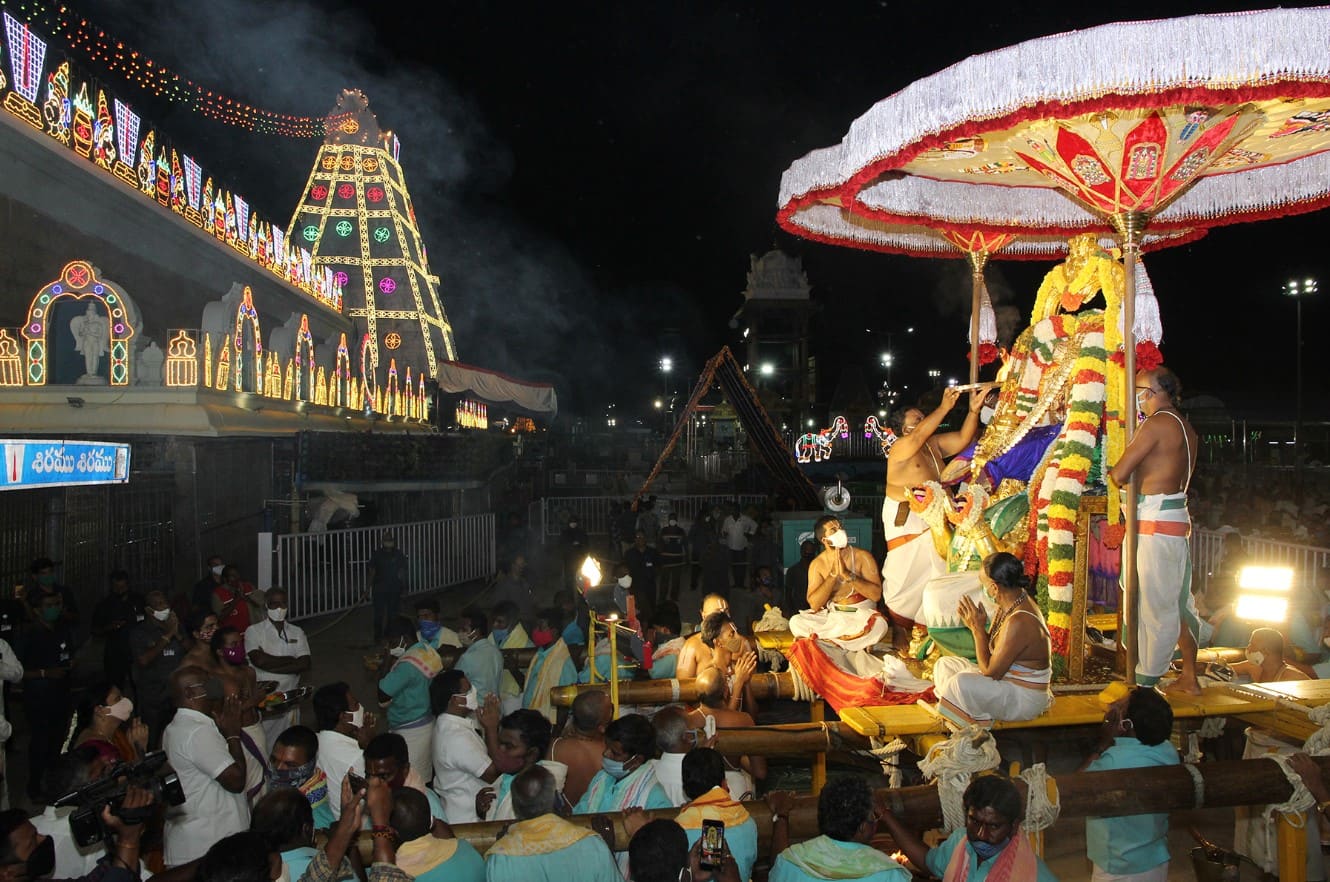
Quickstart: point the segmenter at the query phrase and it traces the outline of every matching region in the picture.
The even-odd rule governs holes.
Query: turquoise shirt
[[[565,848],[545,854],[527,856],[491,855],[485,861],[485,877],[488,882],[623,882],[624,878],[604,842],[599,836],[584,838]]]
[[[306,846],[281,852],[280,856],[283,863],[287,867],[290,880],[294,882],[299,879],[318,852],[316,848]]]
[[[1143,873],[1169,861],[1167,813],[1088,817],[1086,821],[1087,854],[1091,861],[1105,873],[1120,875]],[[1088,765],[1086,772],[1177,765],[1180,761],[1177,751],[1169,741],[1147,747],[1134,737],[1117,737],[1110,748]]]
[[[332,811],[330,803],[325,797],[316,804],[311,804],[311,808],[314,822],[314,829],[319,830],[328,830],[335,824],[336,819]],[[295,874],[292,878],[297,878],[299,874]]]
[[[477,640],[465,650],[455,666],[462,671],[477,691],[478,700],[483,704],[485,698],[491,694],[500,695],[500,681],[503,669],[503,655],[491,636],[489,635]]]
[[[390,729],[403,726],[421,719],[430,714],[429,679],[414,665],[398,661],[379,682],[377,689],[392,699],[387,708],[387,721]],[[429,645],[418,641],[411,649]]]
[[[957,844],[966,838],[966,832],[963,828],[954,831],[942,844],[933,848],[928,852],[926,862],[928,871],[940,878],[944,875],[952,854]],[[967,842],[965,846],[970,852],[970,872],[964,882],[983,882],[987,877],[996,859],[996,855],[981,864],[972,846]],[[1052,874],[1042,860],[1036,857],[1037,865],[1036,882],[1057,882],[1057,877]],[[772,882],[777,882],[773,873]]]
[[[586,635],[574,619],[566,626],[561,635],[566,644],[570,646],[579,645],[585,645],[586,641]]]
[[[468,841],[459,838],[456,850],[452,857],[430,870],[413,878],[421,882],[483,882],[486,878],[486,862]]]
[[[756,860],[758,851],[757,830],[755,822],[751,819],[736,827],[725,827],[724,832],[724,839],[737,865],[741,881],[751,879],[753,865]],[[690,849],[701,838],[701,829],[684,829]]]
[[[531,708],[536,704],[535,691],[542,669],[548,656],[554,645],[538,650],[528,670],[521,705],[525,708]],[[565,659],[556,686],[563,686],[575,684],[578,680],[577,669],[570,659]]]
[[[573,814],[594,814],[620,811],[627,806],[621,804],[624,792],[632,787],[638,775],[648,773],[654,775],[654,770],[649,762],[611,786],[605,786],[613,779],[603,770],[596,773],[585,792],[573,810]],[[657,780],[647,789],[646,800],[635,806],[649,810],[675,807]],[[603,787],[600,799],[593,802],[592,795],[599,787]]]
[[[783,851],[776,859],[768,877],[769,882],[823,882],[822,877],[809,875],[789,860]],[[843,880],[843,882],[910,882],[911,876],[908,870],[899,865],[894,869],[886,869],[852,880]],[[873,850],[871,846],[859,843],[835,840],[825,837],[828,843],[848,850],[857,849],[866,849]],[[726,834],[728,842],[728,829]]]
[[[678,658],[678,653],[674,653],[659,659],[653,659],[653,663],[650,669],[649,674],[652,679],[674,679],[677,668]]]

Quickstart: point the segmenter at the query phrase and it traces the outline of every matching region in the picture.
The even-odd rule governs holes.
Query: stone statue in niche
[[[163,381],[163,367],[165,355],[157,346],[155,341],[148,340],[146,346],[138,353],[135,375],[135,384],[147,386],[161,386]]]
[[[77,383],[81,385],[107,385],[107,379],[98,375],[98,369],[101,358],[106,354],[109,342],[109,327],[107,319],[98,312],[96,304],[90,302],[85,313],[74,318],[70,323],[70,330],[75,340],[75,349],[85,358],[85,374],[78,379]]]

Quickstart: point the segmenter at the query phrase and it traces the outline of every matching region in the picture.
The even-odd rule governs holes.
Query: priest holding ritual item
[[[834,642],[849,651],[871,648],[887,635],[889,626],[877,607],[882,595],[877,563],[870,552],[849,546],[848,535],[839,519],[833,515],[824,515],[814,524],[814,537],[823,547],[823,552],[809,564],[807,600],[810,608],[795,615],[790,619],[790,631],[798,638],[813,637]]]

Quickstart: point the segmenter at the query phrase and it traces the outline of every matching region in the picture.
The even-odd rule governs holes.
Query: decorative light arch
[[[128,303],[119,287],[100,279],[89,262],[76,260],[65,265],[59,279],[48,284],[38,291],[30,305],[22,332],[26,345],[25,378],[27,385],[44,385],[49,381],[48,360],[49,351],[48,338],[49,324],[56,301],[66,297],[76,300],[91,299],[101,303],[107,314],[110,362],[110,385],[123,386],[130,384],[130,340],[136,331],[131,323]]]
[[[295,373],[294,390],[295,399],[313,402],[316,398],[315,388],[316,370],[314,339],[309,328],[308,314],[302,314],[300,326],[296,334],[294,349],[294,369]]]
[[[234,326],[234,337],[235,359],[232,367],[234,378],[234,387],[236,391],[252,391],[262,395],[264,390],[264,367],[259,316],[253,304],[252,289],[245,285],[240,302],[237,307]],[[248,322],[250,326],[254,343],[252,355],[254,384],[253,390],[244,390],[245,362],[244,326]]]
[[[337,406],[345,406],[350,404],[350,392],[349,383],[351,375],[351,361],[347,344],[346,334],[342,332],[338,345],[335,358],[333,376],[336,392],[335,397],[330,397],[330,404]]]
[[[368,409],[373,410],[379,409],[376,397],[378,392],[376,380],[377,360],[377,353],[374,345],[374,341],[370,334],[363,334],[360,350],[360,363],[361,385],[363,398],[362,405]]]

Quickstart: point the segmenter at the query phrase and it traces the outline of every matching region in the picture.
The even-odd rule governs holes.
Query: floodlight
[[[1287,622],[1289,602],[1287,598],[1263,594],[1244,594],[1239,596],[1236,606],[1235,614],[1237,618],[1248,621],[1259,621],[1275,623]]]
[[[1240,588],[1259,591],[1268,591],[1287,592],[1291,589],[1294,572],[1293,568],[1279,566],[1249,565],[1242,567],[1239,571],[1238,582]]]

